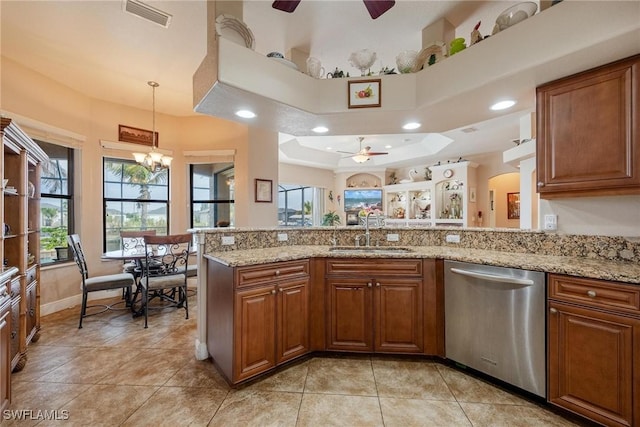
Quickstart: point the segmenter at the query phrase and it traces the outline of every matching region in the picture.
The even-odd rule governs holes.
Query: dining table
[[[135,265],[131,272],[134,276],[134,280],[137,286],[143,274],[143,262],[146,258],[146,254],[144,246],[140,247],[130,248],[123,248],[105,252],[101,255],[101,259],[104,261],[116,260],[133,262]],[[134,301],[135,293],[128,289],[124,297],[134,316],[135,317],[142,315],[142,307],[136,311]]]

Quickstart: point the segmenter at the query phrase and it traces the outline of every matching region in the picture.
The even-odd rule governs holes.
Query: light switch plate
[[[557,230],[557,215],[549,214],[545,215],[544,216],[544,230]]]
[[[288,240],[288,234],[286,233],[278,233],[277,236],[277,238],[279,242],[283,242]]]
[[[387,241],[392,242],[398,242],[399,240],[399,234],[395,233],[391,233],[387,234]]]
[[[222,236],[222,245],[231,245],[235,243],[235,239],[234,236]]]

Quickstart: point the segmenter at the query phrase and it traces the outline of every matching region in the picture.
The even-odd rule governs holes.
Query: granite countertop
[[[475,249],[434,246],[415,246],[407,247],[412,252],[404,253],[338,253],[329,251],[330,246],[298,245],[267,248],[214,252],[203,256],[229,266],[235,267],[316,257],[347,258],[433,258],[467,262],[563,274],[582,277],[624,282],[634,284],[640,284],[640,264],[631,262],[611,261],[581,257],[555,256],[523,253],[505,252]]]

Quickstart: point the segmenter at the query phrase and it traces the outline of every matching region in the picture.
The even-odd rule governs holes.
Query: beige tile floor
[[[417,426],[570,426],[575,424],[533,402],[434,361],[371,356],[313,357],[239,389],[230,389],[209,361],[196,361],[193,355],[196,326],[196,304],[192,296],[189,321],[184,319],[184,310],[168,309],[151,313],[148,330],[143,328],[143,319],[133,319],[128,312],[109,312],[85,319],[83,329],[77,330],[78,307],[43,317],[40,339],[29,347],[27,366],[20,372],[13,374],[11,411],[32,410],[28,420],[3,419],[2,425],[80,426]],[[69,418],[65,420],[43,419],[45,413],[37,411],[47,411],[48,417]]]

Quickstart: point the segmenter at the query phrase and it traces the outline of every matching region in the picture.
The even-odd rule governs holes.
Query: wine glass
[[[376,52],[371,51],[368,49],[363,49],[359,51],[354,52],[350,55],[349,60],[350,64],[361,71],[361,76],[365,76],[367,71],[374,63],[377,58]]]

